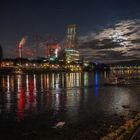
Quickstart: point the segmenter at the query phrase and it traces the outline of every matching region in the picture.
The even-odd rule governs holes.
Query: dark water
[[[103,83],[105,78],[110,76],[110,74],[105,72],[101,73],[96,72],[94,73],[72,73],[50,74],[28,75],[1,75],[0,78],[0,138],[7,139],[15,138],[32,139],[82,139],[98,139],[103,136],[110,131],[111,127],[117,127],[123,123],[126,119],[132,116],[131,112],[136,112],[140,111],[140,92],[139,79],[138,75],[134,78],[127,75],[128,79],[131,84],[124,86],[105,86]],[[60,129],[53,128],[55,124],[60,121],[66,122],[65,126]],[[123,105],[128,105],[130,106],[129,110],[122,107]]]

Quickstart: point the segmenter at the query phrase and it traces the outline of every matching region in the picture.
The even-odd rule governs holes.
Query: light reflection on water
[[[139,86],[135,87],[131,86],[122,87],[104,86],[103,83],[104,79],[111,75],[106,72],[102,73],[94,72],[96,73],[84,73],[63,73],[59,74],[55,73],[48,74],[28,75],[4,75],[0,76],[0,116],[7,115],[15,119],[19,122],[24,121],[25,118],[31,118],[42,113],[46,113],[47,117],[57,120],[64,120],[71,123],[76,122],[87,117],[98,114],[103,115],[105,111],[108,115],[116,113],[121,114],[129,113],[121,107],[124,105],[129,105],[135,110],[140,111],[140,100],[140,96],[139,92],[140,90]],[[44,120],[47,118],[43,118]]]

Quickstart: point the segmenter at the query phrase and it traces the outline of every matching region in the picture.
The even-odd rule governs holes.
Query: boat
[[[114,76],[116,77],[112,77],[105,79],[105,80],[104,84],[107,85],[128,85],[129,83],[130,82],[126,81],[126,79],[122,77],[120,77]]]

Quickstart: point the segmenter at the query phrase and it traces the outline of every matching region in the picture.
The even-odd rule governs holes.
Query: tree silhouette
[[[3,57],[3,52],[1,44],[0,45],[0,61]]]

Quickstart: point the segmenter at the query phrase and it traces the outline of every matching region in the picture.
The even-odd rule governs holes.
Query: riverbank
[[[106,137],[101,138],[101,140],[129,140],[133,134],[140,125],[140,113],[138,113],[135,117],[127,121],[126,122],[125,124],[121,126],[116,130],[112,132],[105,136]]]
[[[25,140],[25,139],[32,140],[30,139],[39,140],[43,140],[47,139],[54,140],[72,140],[70,139],[77,140],[130,140],[130,139],[132,135],[140,124],[140,113],[137,113],[137,115],[131,119],[127,121],[125,122],[127,123],[122,124],[122,123],[123,120],[121,116],[119,120],[115,118],[116,116],[111,120],[111,118],[106,120],[99,120],[95,121],[91,120],[94,119],[91,117],[87,120],[80,122],[74,125],[67,123],[67,121],[63,128],[56,128],[52,127],[51,129],[46,126],[44,122],[44,126],[42,121],[42,123],[40,126],[32,128],[29,124],[27,120],[26,124],[25,122],[19,126],[18,125],[13,129],[8,131],[9,133],[8,135],[4,134],[8,132],[2,130],[1,132],[3,131],[2,137],[1,138],[8,140],[9,138]],[[122,125],[119,128],[119,126],[121,123]],[[113,124],[113,120],[115,120],[114,122]],[[37,122],[35,123],[39,123],[41,122]],[[109,134],[106,133],[110,132],[109,133]]]

